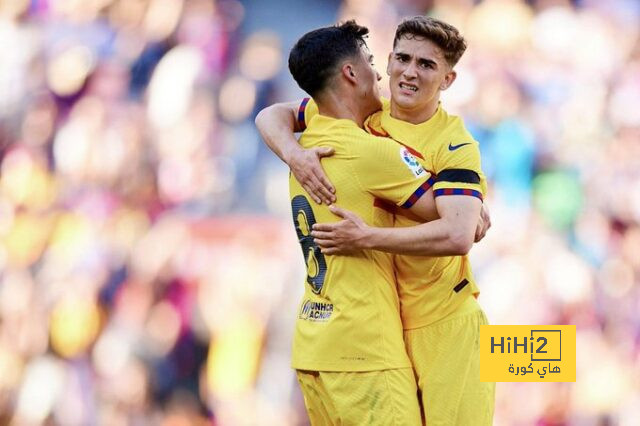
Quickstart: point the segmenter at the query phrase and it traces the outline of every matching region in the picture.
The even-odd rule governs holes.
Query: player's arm
[[[267,146],[283,161],[287,164],[296,179],[316,203],[328,203],[335,202],[335,189],[324,173],[320,163],[320,158],[333,155],[333,149],[328,147],[305,149],[299,145],[293,133],[303,131],[305,126],[304,111],[307,102],[301,102],[278,103],[265,108],[259,112],[255,119],[256,126]]]
[[[402,209],[396,210],[396,214],[404,216],[418,223],[426,222],[439,219],[439,216],[435,204],[435,199],[433,193],[433,189],[431,189],[421,197],[427,201],[425,214],[420,216],[417,214],[407,209]],[[487,232],[492,225],[489,211],[485,202],[482,206],[479,219],[476,228],[474,242],[479,242],[485,237]]]
[[[344,254],[361,249],[370,249],[400,254],[435,256],[463,255],[468,253],[473,244],[478,228],[481,202],[478,198],[463,196],[436,197],[435,202],[439,218],[423,224],[410,227],[377,228],[369,226],[358,216],[352,212],[333,206],[329,207],[333,213],[343,218],[341,222],[318,224],[314,225],[312,235],[324,254]],[[411,213],[426,219],[433,218],[432,201],[429,196],[423,196],[410,208]]]
[[[482,202],[477,198],[460,195],[461,196],[437,197],[435,201],[440,219],[412,227],[396,228],[371,228],[364,242],[368,248],[394,253],[432,256],[463,255],[468,253],[473,244]],[[420,203],[416,203],[415,209],[421,209]],[[414,212],[420,216],[419,212]]]
[[[459,155],[448,162],[455,167],[441,171],[433,187],[436,198],[435,204],[439,218],[425,224],[402,228],[375,228],[367,226],[360,218],[350,212],[334,208],[334,212],[345,219],[339,222],[314,227],[316,242],[326,254],[342,254],[359,249],[374,249],[393,253],[434,256],[461,255],[468,253],[477,235],[483,233],[482,226],[490,226],[490,221],[485,224],[480,214],[482,203],[482,194],[479,174],[474,170],[479,170],[479,149],[470,143],[464,156]],[[427,220],[432,213],[433,208],[427,197],[421,197],[406,207],[414,214]]]
[[[443,147],[438,157],[441,164],[446,165],[446,169],[440,170],[433,186],[436,206],[440,219],[408,229],[374,230],[370,233],[368,244],[376,249],[389,252],[432,256],[453,255],[464,255],[468,253],[477,237],[481,237],[490,223],[488,215],[481,214],[483,193],[484,191],[481,174],[479,145],[466,133],[460,136],[469,141],[458,145],[458,149],[451,149],[451,144],[447,149]],[[419,202],[412,209],[423,208]],[[414,212],[420,216],[423,212]]]
[[[476,228],[475,238],[474,240],[476,243],[480,241],[485,237],[486,233],[491,226],[492,225],[491,220],[490,214],[486,203],[483,202],[477,227]]]

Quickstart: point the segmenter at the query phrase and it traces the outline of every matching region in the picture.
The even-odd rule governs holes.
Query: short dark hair
[[[302,36],[291,49],[288,62],[290,72],[298,85],[312,97],[318,95],[326,88],[327,84],[338,68],[345,59],[354,57],[358,55],[362,46],[366,45],[365,38],[369,31],[366,27],[358,25],[353,19],[344,23],[311,31]]]
[[[398,25],[395,35],[393,47],[395,48],[398,41],[402,38],[422,38],[430,41],[437,45],[443,52],[445,58],[449,65],[453,67],[459,60],[465,51],[467,46],[466,42],[463,37],[455,27],[444,22],[431,17],[423,16],[415,16],[406,19]]]

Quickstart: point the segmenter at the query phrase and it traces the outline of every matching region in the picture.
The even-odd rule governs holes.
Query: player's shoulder
[[[436,173],[448,168],[462,168],[466,169],[479,170],[480,166],[480,153],[479,144],[467,130],[461,117],[447,113],[446,115],[441,118],[443,125],[434,145],[434,169]]]
[[[457,115],[448,113],[445,109],[441,108],[442,116],[442,132],[448,137],[457,137],[460,139],[464,139],[468,141],[475,141],[475,140],[466,127],[463,118]]]
[[[340,125],[336,120],[329,117],[322,116],[318,114],[313,116],[308,123],[306,128],[299,140],[300,145],[305,148],[310,148],[320,146],[334,146],[339,147],[343,145],[343,141],[347,138],[344,125]]]
[[[358,158],[364,165],[372,162],[376,164],[384,163],[388,162],[389,157],[397,155],[400,150],[403,146],[389,137],[379,136],[364,131],[360,136],[349,141],[347,149],[353,158]]]
[[[358,126],[352,121],[344,119],[334,119],[318,115],[313,117],[307,128],[301,137],[301,145],[306,148],[312,146],[332,146],[335,150],[335,154],[342,154],[354,156],[361,156],[366,153],[371,143],[375,143],[379,139],[371,135]]]
[[[353,138],[352,143],[349,144],[351,150],[355,153],[357,153],[362,156],[373,156],[379,151],[381,147],[395,146],[399,145],[394,140],[383,134],[377,134],[362,130],[362,132],[359,132],[357,138]]]
[[[455,156],[461,147],[465,147],[472,146],[478,148],[478,143],[466,128],[463,119],[456,115],[450,114],[441,108],[438,119],[439,128],[437,136],[433,142],[435,151],[447,157],[452,155]]]

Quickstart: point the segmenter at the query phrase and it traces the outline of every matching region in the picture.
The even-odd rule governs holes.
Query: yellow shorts
[[[455,313],[435,323],[417,329],[405,330],[404,337],[407,350],[415,371],[427,426],[447,425],[474,426],[492,425],[495,396],[495,383],[480,382],[480,373],[479,330],[480,326],[488,323],[485,315],[475,299],[471,296]]]
[[[368,372],[322,372],[297,370],[297,378],[302,390],[305,404],[312,426],[339,425],[343,426],[360,425],[408,425],[415,426],[421,424],[421,415],[416,383],[412,369],[407,368]]]

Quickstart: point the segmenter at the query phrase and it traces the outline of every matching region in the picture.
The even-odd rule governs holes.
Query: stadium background
[[[304,424],[304,411],[292,371],[288,367],[291,333],[303,275],[302,260],[290,222],[287,192],[287,170],[262,144],[252,122],[256,112],[270,103],[302,97],[285,68],[287,53],[294,41],[307,30],[352,17],[373,29],[370,43],[383,76],[394,30],[401,17],[427,11],[460,27],[471,45],[458,67],[458,79],[443,99],[448,110],[460,114],[481,144],[484,168],[489,178],[493,229],[471,252],[482,293],[480,300],[493,324],[577,324],[577,383],[560,384],[498,384],[495,425],[631,425],[640,422],[640,52],[639,34],[640,3],[633,0],[445,1],[395,0],[296,1],[290,0],[2,0],[0,6],[0,424],[190,424],[263,425]]]

